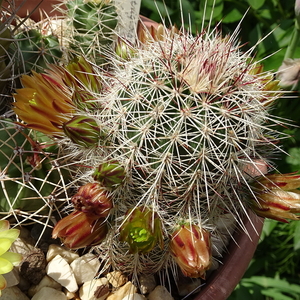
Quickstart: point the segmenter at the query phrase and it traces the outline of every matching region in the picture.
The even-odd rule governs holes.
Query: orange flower
[[[27,123],[26,126],[44,133],[52,135],[61,135],[62,131],[62,124],[70,118],[70,114],[74,111],[70,93],[64,84],[60,76],[59,68],[56,69],[53,65],[52,69],[47,71],[49,73],[39,74],[33,71],[32,70],[33,76],[23,75],[21,79],[24,88],[20,89],[17,89],[15,96],[14,94],[15,101],[13,109],[20,119]]]

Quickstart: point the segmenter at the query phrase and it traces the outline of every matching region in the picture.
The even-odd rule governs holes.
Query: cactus
[[[215,258],[222,252],[226,238],[221,237],[224,230],[219,225],[220,219],[226,219],[230,216],[233,224],[227,231],[232,233],[232,227],[239,226],[243,229],[243,220],[254,201],[248,195],[254,195],[258,199],[253,181],[274,169],[271,157],[278,148],[277,143],[284,136],[273,128],[281,121],[270,113],[273,103],[283,95],[272,73],[263,71],[262,65],[251,58],[253,48],[243,53],[234,37],[222,36],[216,31],[198,33],[195,37],[184,29],[168,31],[162,24],[158,32],[143,36],[142,42],[129,47],[119,44],[115,54],[109,42],[110,51],[92,48],[90,53],[82,50],[93,62],[78,57],[69,65],[60,67],[52,66],[45,73],[22,77],[24,88],[16,91],[14,109],[19,119],[25,122],[27,128],[38,130],[52,137],[63,155],[58,157],[65,162],[65,168],[71,161],[79,168],[70,185],[80,187],[72,200],[75,210],[54,227],[53,237],[59,237],[66,246],[73,248],[92,246],[106,264],[100,273],[111,267],[122,271],[130,276],[145,273],[152,273],[171,269],[176,276],[178,268],[187,276],[204,278]],[[100,31],[98,21],[89,24],[90,28],[82,29],[81,16],[90,13],[96,17],[94,10],[99,4],[102,10],[107,4],[101,1],[89,1],[85,4],[78,0],[65,2],[72,12],[69,16],[75,27],[73,38],[78,42],[83,38],[91,42],[88,34]],[[109,63],[109,68],[103,68],[102,58]],[[99,200],[98,189],[91,188],[100,185],[102,192]],[[188,259],[182,258],[181,250],[190,255]],[[114,25],[106,26],[110,35]],[[103,205],[109,209],[102,215]],[[78,6],[75,14],[72,2]],[[39,116],[46,116],[47,122]],[[115,18],[114,13],[109,16]]]
[[[16,124],[9,119],[4,119],[0,121],[0,141],[1,139],[0,152],[1,187],[0,194],[0,214],[8,216],[14,216],[17,223],[21,223],[29,221],[38,220],[44,218],[48,218],[48,214],[60,206],[58,202],[53,201],[56,197],[62,199],[67,197],[66,191],[69,177],[68,170],[60,170],[57,158],[57,148],[49,138],[42,133],[33,131]]]
[[[59,40],[57,36],[53,34],[45,35],[42,34],[41,29],[35,29],[33,28],[28,30],[24,30],[14,36],[14,42],[10,46],[9,50],[10,54],[10,58],[15,56],[14,70],[15,74],[25,74],[29,73],[33,70],[39,72],[43,71],[49,63],[57,63],[62,59],[63,54]]]
[[[116,9],[112,1],[108,0],[93,1],[93,0],[88,1],[80,0],[64,0],[63,3],[66,7],[66,11],[65,9],[56,8],[59,10],[66,16],[68,21],[66,27],[67,32],[66,37],[69,41],[71,49],[78,55],[83,55],[90,60],[99,64],[105,63],[105,49],[109,48],[113,41],[114,30],[117,24],[117,16]]]

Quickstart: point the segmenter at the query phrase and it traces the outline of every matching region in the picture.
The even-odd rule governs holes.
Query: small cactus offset
[[[105,62],[105,52],[113,42],[114,38],[114,30],[117,24],[117,16],[116,9],[112,0],[64,0],[63,3],[66,7],[66,10],[62,10],[63,14],[67,16],[67,20],[66,29],[71,49],[78,55],[85,55],[88,59],[97,63],[98,64]]]

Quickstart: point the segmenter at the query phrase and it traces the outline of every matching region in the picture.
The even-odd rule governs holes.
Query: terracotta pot
[[[240,230],[235,233],[234,238],[229,247],[228,251],[225,255],[221,266],[211,274],[199,293],[189,297],[190,300],[226,300],[238,283],[244,274],[252,258],[258,243],[264,220],[249,212],[250,220],[246,219],[244,225],[248,235],[243,231]],[[41,12],[35,7],[40,3],[39,8],[43,10],[47,15],[52,16],[53,14],[53,5],[61,2],[58,0],[15,0],[15,7],[21,6],[17,10],[17,14],[21,17],[25,17],[28,11],[31,12],[30,17],[36,21],[40,20]],[[147,28],[156,27],[158,24],[145,17],[141,17],[141,21],[139,26],[146,26]]]

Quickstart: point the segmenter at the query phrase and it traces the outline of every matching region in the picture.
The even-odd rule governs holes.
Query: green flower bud
[[[99,181],[102,185],[108,188],[116,187],[122,183],[125,177],[125,172],[124,167],[120,165],[119,161],[114,160],[114,161],[105,162],[98,166],[93,175],[95,180]]]
[[[131,209],[126,213],[125,220],[120,230],[120,241],[124,242],[125,240],[129,245],[129,249],[130,253],[137,253],[144,254],[150,251],[158,244],[162,249],[163,245],[163,236],[162,232],[161,221],[158,216],[157,213],[146,207],[136,207],[138,208]]]
[[[97,123],[94,118],[83,116],[74,116],[72,119],[64,123],[63,126],[64,133],[75,143],[84,147],[88,147],[97,146],[100,136],[100,129]]]

